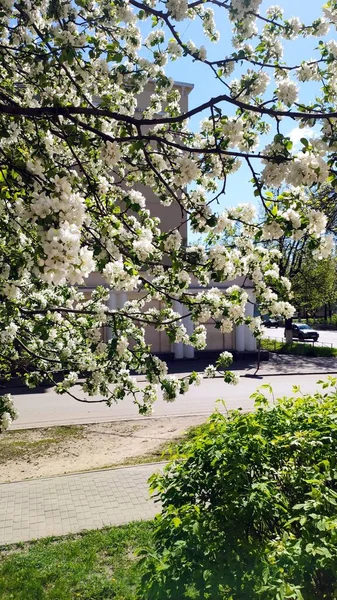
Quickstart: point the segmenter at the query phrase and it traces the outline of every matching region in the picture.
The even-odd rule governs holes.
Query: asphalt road
[[[318,344],[323,346],[323,344],[328,346],[337,347],[337,331],[318,331],[319,337]],[[279,327],[277,328],[265,328],[265,337],[276,339],[282,341],[284,338],[284,327]],[[298,340],[293,340],[296,341]]]
[[[15,405],[19,413],[19,418],[11,425],[12,429],[43,427],[59,425],[117,421],[144,418],[139,415],[137,408],[130,397],[113,406],[109,407],[102,403],[88,404],[77,401],[66,395],[57,395],[51,388],[37,392],[32,392],[23,388],[17,388],[13,394]],[[253,400],[248,398],[260,384],[271,383],[277,397],[292,393],[293,384],[300,385],[303,392],[313,392],[316,388],[316,382],[323,376],[317,375],[300,375],[266,376],[260,379],[254,378],[242,377],[237,386],[229,386],[220,379],[204,380],[199,387],[192,387],[187,394],[178,398],[175,402],[167,403],[159,397],[155,405],[154,417],[170,416],[209,415],[217,405],[222,410],[226,409],[215,402],[219,398],[223,399],[226,403],[227,408],[241,407],[245,410],[253,409]],[[72,390],[80,393],[79,388]]]

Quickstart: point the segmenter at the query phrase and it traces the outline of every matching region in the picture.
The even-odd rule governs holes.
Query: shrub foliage
[[[236,411],[224,415],[217,412],[187,442],[183,442],[163,472],[151,477],[151,486],[162,503],[163,510],[156,520],[153,546],[143,553],[147,569],[143,578],[140,597],[150,600],[189,599],[233,600],[254,599],[337,599],[337,404],[336,379],[330,378],[314,396],[301,394],[298,387],[294,386],[294,397],[269,401],[270,385],[264,385],[254,394],[256,409],[251,413]]]

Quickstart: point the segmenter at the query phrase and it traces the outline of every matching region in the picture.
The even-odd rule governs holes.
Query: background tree
[[[318,311],[324,309],[325,320],[328,314],[336,300],[337,292],[336,261],[335,257],[321,260],[313,260],[311,256],[307,254],[302,261],[301,269],[295,274],[292,280],[293,303],[301,317],[315,317]]]
[[[305,239],[316,256],[328,257],[334,241],[325,234],[326,218],[303,201],[302,187],[320,189],[329,176],[334,181],[336,157],[335,62],[337,43],[327,37],[337,20],[337,3],[329,0],[315,22],[305,25],[298,18],[284,19],[281,8],[275,6],[260,14],[261,0],[201,1],[172,0],[153,2],[96,0],[2,0],[0,4],[0,127],[2,138],[0,152],[0,352],[5,376],[10,376],[19,358],[31,363],[25,380],[32,387],[55,373],[69,372],[57,389],[67,391],[85,373],[84,391],[110,403],[132,394],[141,411],[150,410],[160,384],[165,399],[172,400],[198,378],[195,374],[181,380],[167,375],[167,365],[152,355],[144,337],[147,325],[166,331],[171,341],[185,342],[201,349],[206,346],[206,331],[202,323],[212,315],[224,333],[245,322],[257,337],[261,334],[260,320],[245,316],[248,299],[243,282],[253,280],[261,310],[289,318],[294,312],[287,299],[288,282],[280,274],[274,249],[266,250],[265,240]],[[151,188],[163,205],[178,204],[193,231],[223,233],[238,225],[235,244],[216,243],[209,251],[200,246],[185,248],[177,227],[165,233],[146,203],[146,188]],[[179,94],[164,71],[167,60],[186,60],[191,78],[195,64],[212,73],[219,87],[219,94],[181,114]],[[242,161],[248,166],[254,194],[262,200],[267,216],[261,223],[252,204],[242,204],[218,214],[211,204],[225,194],[227,178],[241,167]],[[320,39],[315,59],[285,64],[282,58],[283,44],[297,37],[315,36]],[[233,52],[210,60],[202,40],[218,41],[213,7],[226,27],[233,30]],[[237,278],[237,283],[223,295],[213,287],[193,296],[188,288],[193,277],[206,286],[211,282]],[[315,136],[302,139],[300,151],[296,152],[286,131],[288,122],[315,128]],[[130,301],[120,310],[106,308],[110,291],[139,291],[137,300]],[[78,289],[93,271],[100,273],[103,283],[87,301]],[[196,327],[189,337],[179,314],[173,310],[175,300],[184,304]],[[192,18],[199,24],[198,40],[184,43],[181,33]],[[270,204],[269,189],[292,186],[280,205]],[[148,107],[141,115],[136,111],[138,97],[148,86],[152,87]],[[299,87],[314,81],[315,101],[302,101]],[[140,390],[129,371],[143,372],[148,384]],[[108,344],[101,341],[101,326],[108,326],[113,334]],[[189,129],[189,119],[199,114],[202,120],[196,131]],[[162,300],[165,308],[156,310],[149,306],[153,300]]]
[[[313,254],[314,243],[311,236],[294,233],[290,237],[286,231],[276,239],[266,242],[267,247],[279,250],[279,273],[290,281],[292,288],[292,301],[298,312],[302,313],[307,311],[313,314],[319,309],[325,307],[327,311],[327,303],[331,308],[336,296],[336,266],[334,257],[322,261]],[[331,184],[327,183],[318,188],[302,188],[301,193],[302,200],[312,211],[313,218],[317,218],[324,213],[326,232],[335,238],[337,227],[337,218],[336,193]],[[286,189],[279,189],[277,194],[269,193],[270,199],[268,203],[269,209],[274,210],[287,205],[283,203],[292,192]],[[290,207],[284,213],[295,229],[299,228],[300,224],[295,211]],[[287,342],[291,343],[293,338],[292,333],[292,318],[285,319],[285,333]],[[262,206],[262,218],[266,211],[266,207]]]

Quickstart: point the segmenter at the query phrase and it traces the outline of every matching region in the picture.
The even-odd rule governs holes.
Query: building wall
[[[211,319],[205,324],[207,331],[207,351],[254,351],[256,347],[255,340],[247,327],[243,325],[236,328],[230,333],[225,335],[215,328],[214,323]],[[187,243],[187,229],[186,216],[176,202],[168,207],[163,206],[150,187],[136,186],[146,197],[147,206],[153,216],[160,218],[162,231],[168,231],[179,226],[180,232],[185,243]],[[178,359],[194,357],[194,348],[180,343],[172,344],[165,332],[158,331],[153,327],[146,327],[146,341],[151,347],[151,351],[155,354],[171,354]],[[111,291],[109,303],[109,308],[113,310],[123,307],[126,301],[140,296],[136,291],[128,293]],[[176,82],[173,86],[180,91],[182,112],[186,112],[188,108],[188,96],[194,86],[188,84]],[[154,86],[150,83],[145,91],[139,95],[137,113],[140,118],[144,109],[148,106],[151,94],[154,90]],[[98,285],[106,285],[100,273],[93,273],[89,277],[83,290],[88,295]],[[190,317],[185,316],[186,311],[178,300],[174,305],[174,309],[182,315],[184,324],[190,336],[193,331],[193,324]],[[243,285],[243,278],[231,282],[211,283],[209,287],[216,287],[224,290],[235,283],[239,285]],[[191,292],[199,293],[201,289],[196,282],[192,282]],[[155,301],[151,301],[146,308],[153,306],[161,309],[162,303]],[[108,340],[112,333],[105,327],[102,336]],[[254,294],[251,286],[246,282],[252,300],[254,301]],[[250,304],[247,308],[253,316],[253,308]]]
[[[252,352],[256,351],[256,341],[249,329],[246,325],[234,326],[233,331],[227,334],[222,334],[215,326],[215,322],[211,319],[204,324],[207,330],[207,347],[205,351],[210,352],[220,352],[225,350],[233,352]],[[189,359],[194,358],[195,352],[193,347],[179,343],[172,344],[165,332],[156,330],[154,326],[145,327],[146,335],[146,342],[151,345],[151,351],[155,354],[170,354],[177,359]],[[127,300],[133,300],[141,297],[142,293],[132,292],[117,292],[111,291],[108,303],[109,310],[115,310],[124,306]],[[185,326],[189,335],[192,334],[194,326],[190,317],[186,315],[187,311],[179,301],[173,302],[173,309],[182,315],[182,322]],[[209,288],[214,287],[224,291],[228,287],[235,284],[242,285],[242,277],[235,280],[223,282],[208,286]],[[99,284],[104,286],[104,282],[99,274],[95,274],[96,278],[91,287],[87,287],[83,289],[84,293],[88,297],[93,289]],[[161,309],[165,303],[154,300],[146,304],[146,309],[153,307]],[[251,302],[255,304],[255,296],[253,288],[246,282],[245,288],[249,295]],[[106,340],[110,339],[111,333],[107,327],[102,330],[102,337]],[[254,304],[248,304],[246,314],[252,316],[254,313]],[[190,292],[198,293],[203,288],[191,286]],[[132,340],[130,340],[130,345],[132,348]]]
[[[160,218],[162,231],[168,231],[179,226],[179,230],[185,243],[187,243],[187,229],[186,214],[183,212],[178,204],[174,202],[168,207],[163,206],[151,188],[143,186],[137,186],[137,189],[143,193],[146,198],[147,207],[151,211],[151,215]],[[179,91],[180,95],[180,105],[182,113],[187,112],[188,108],[188,97],[193,88],[191,84],[175,82],[173,87]],[[136,113],[140,118],[143,112],[149,104],[151,95],[154,91],[154,85],[149,83],[145,90],[139,96],[137,100],[138,106]],[[160,115],[166,116],[164,110],[165,106],[163,106],[163,111]]]

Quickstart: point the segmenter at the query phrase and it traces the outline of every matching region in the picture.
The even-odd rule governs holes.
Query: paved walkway
[[[337,357],[320,357],[300,356],[281,354],[269,352],[269,360],[261,360],[258,372],[259,376],[269,376],[290,375],[313,374],[337,373]],[[173,361],[168,363],[169,372],[178,374],[179,376],[186,375],[192,371],[203,372],[207,365],[215,363],[215,358],[199,359]],[[237,372],[241,377],[250,376],[256,371],[257,365],[257,358],[248,359],[244,359],[236,360],[230,365],[229,369]],[[143,376],[139,376],[138,381],[144,379]]]
[[[266,376],[292,375],[296,374],[301,375],[315,374],[320,375],[329,374],[337,374],[337,358],[333,357],[307,357],[270,353],[269,361],[261,361],[258,375],[263,377]],[[245,371],[240,373],[242,375],[249,376],[256,371],[256,361],[254,363],[246,367]]]
[[[120,525],[131,521],[151,519],[161,509],[149,497],[147,479],[161,466],[157,464],[145,465],[55,477],[0,485],[0,544],[7,544],[49,536],[80,532],[87,529],[97,529],[107,525]]]

